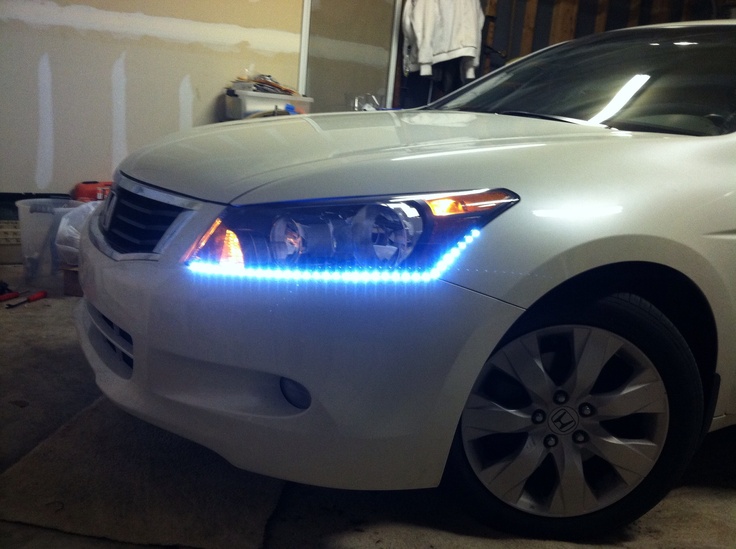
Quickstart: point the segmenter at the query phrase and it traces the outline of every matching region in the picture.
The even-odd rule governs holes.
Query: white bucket
[[[44,277],[52,276],[59,271],[59,263],[55,245],[55,237],[62,217],[72,209],[84,203],[68,199],[40,198],[20,200],[16,202],[19,217],[21,248],[25,280],[31,281]]]

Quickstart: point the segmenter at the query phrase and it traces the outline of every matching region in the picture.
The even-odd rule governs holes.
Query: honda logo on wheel
[[[568,433],[576,427],[578,419],[576,414],[570,408],[560,408],[551,415],[550,420],[551,426],[558,432],[562,434]]]

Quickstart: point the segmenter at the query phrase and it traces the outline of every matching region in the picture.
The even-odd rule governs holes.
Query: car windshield
[[[701,136],[726,134],[736,130],[736,26],[714,25],[696,28],[670,27],[629,30],[594,36],[546,49],[507,66],[433,104],[428,108],[528,116],[572,122],[597,123],[623,130],[661,132]]]

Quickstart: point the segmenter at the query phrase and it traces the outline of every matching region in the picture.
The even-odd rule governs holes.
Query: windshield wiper
[[[597,123],[591,123],[587,121],[579,119],[556,115],[516,110],[509,110],[507,111],[500,111],[495,113],[497,114],[531,118],[569,123],[579,125],[594,126],[604,128],[609,128],[609,126]]]

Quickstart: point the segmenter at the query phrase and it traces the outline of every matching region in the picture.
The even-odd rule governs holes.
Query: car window
[[[736,130],[736,26],[697,31],[673,28],[633,32],[623,31],[600,37],[596,36],[550,48],[511,64],[429,107],[434,108],[545,117],[559,117],[606,125],[624,130],[652,131],[698,135],[718,135]]]

